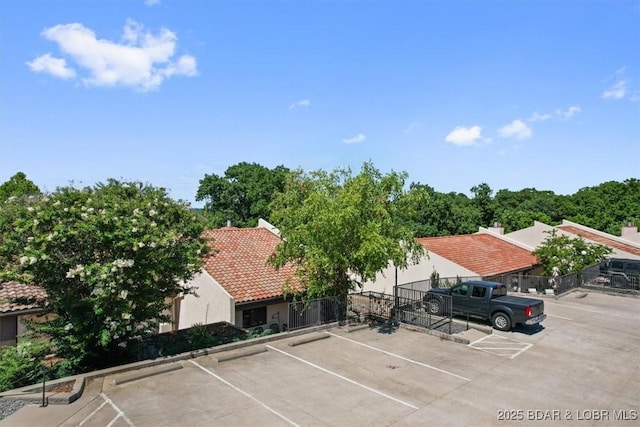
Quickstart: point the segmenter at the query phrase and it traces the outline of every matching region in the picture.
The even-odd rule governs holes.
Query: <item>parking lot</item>
[[[351,332],[339,327],[301,337],[287,338],[249,348],[253,354],[227,360],[222,353],[174,362],[167,368],[145,368],[158,373],[137,380],[125,381],[124,373],[91,380],[80,399],[69,405],[27,406],[1,422],[0,426],[54,425],[113,426],[249,426],[298,426],[527,425],[639,425],[640,410],[640,300],[594,293],[586,294],[574,293],[557,300],[545,298],[545,312],[549,315],[541,327],[520,328],[512,332],[475,336],[468,345],[401,328],[384,334],[373,328]]]

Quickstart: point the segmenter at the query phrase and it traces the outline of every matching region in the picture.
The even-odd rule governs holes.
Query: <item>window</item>
[[[15,345],[17,342],[17,316],[10,316],[6,317],[0,317],[0,345]]]
[[[467,284],[463,284],[458,286],[457,286],[452,289],[452,294],[455,295],[466,296],[468,293],[468,286]]]
[[[265,325],[267,322],[267,310],[266,306],[264,307],[255,308],[253,309],[243,310],[242,319],[242,328],[251,328],[256,326]]]
[[[483,298],[485,297],[486,293],[486,288],[484,287],[474,286],[472,292],[472,297]]]

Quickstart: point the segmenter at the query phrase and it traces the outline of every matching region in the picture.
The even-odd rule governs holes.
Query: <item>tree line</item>
[[[595,186],[582,188],[572,195],[559,195],[552,191],[527,188],[517,191],[501,189],[496,192],[486,183],[480,183],[470,188],[471,196],[457,192],[442,193],[426,183],[411,182],[402,196],[398,197],[394,220],[406,227],[418,237],[427,237],[476,233],[479,227],[488,227],[498,222],[507,233],[532,226],[536,220],[553,226],[565,219],[614,235],[620,235],[622,227],[629,223],[636,224],[640,223],[640,179],[631,177],[621,182],[613,181],[605,182]],[[230,167],[222,175],[208,174],[201,180],[197,191],[196,200],[205,202],[202,214],[210,227],[222,227],[230,220],[236,227],[255,227],[259,218],[271,220],[276,196],[284,190],[287,178],[293,171],[282,165],[271,169],[256,163],[241,162]]]

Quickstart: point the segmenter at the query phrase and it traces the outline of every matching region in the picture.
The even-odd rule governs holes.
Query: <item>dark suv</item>
[[[601,262],[599,267],[600,269],[600,274],[609,278],[611,286],[638,289],[640,286],[640,260],[616,258],[611,258]]]

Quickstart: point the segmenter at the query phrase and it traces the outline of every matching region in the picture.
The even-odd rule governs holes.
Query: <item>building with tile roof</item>
[[[481,228],[479,232],[474,234],[417,238],[416,240],[423,245],[427,252],[417,265],[411,265],[406,269],[400,270],[390,266],[378,275],[375,282],[366,282],[362,289],[393,294],[393,286],[427,281],[435,271],[441,279],[458,277],[465,280],[474,280],[487,279],[506,274],[536,274],[541,270],[536,257],[532,255],[532,248],[500,234]]]
[[[536,221],[533,226],[506,234],[505,236],[524,245],[532,247],[532,250],[543,244],[548,237],[550,232],[555,229],[559,233],[566,235],[573,238],[582,237],[586,242],[599,244],[607,246],[613,250],[610,258],[640,259],[640,235],[635,226],[627,226],[623,227],[621,236],[615,236],[571,221],[563,220],[561,224],[556,226],[552,226]]]
[[[205,232],[205,237],[212,239],[210,246],[212,252],[203,259],[203,271],[188,285],[195,287],[197,295],[186,295],[180,302],[178,328],[183,329],[198,323],[211,323],[219,321],[226,321],[244,328],[278,326],[279,330],[287,325],[287,303],[284,298],[283,293],[285,288],[301,289],[293,266],[286,266],[276,271],[267,261],[281,240],[276,229],[265,221],[260,221],[259,226],[255,228],[245,228],[225,227]]]
[[[47,295],[44,289],[38,286],[28,285],[14,281],[0,283],[0,346],[16,344],[19,336],[25,332],[25,329],[22,321],[32,318],[40,313]]]

